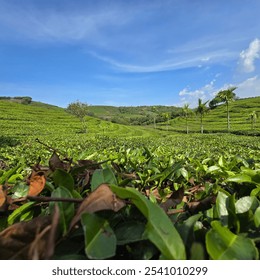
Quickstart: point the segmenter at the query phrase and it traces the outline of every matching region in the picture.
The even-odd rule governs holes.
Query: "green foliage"
[[[234,234],[229,230],[221,225],[221,223],[217,221],[213,221],[211,224],[212,228],[207,234],[206,239],[207,250],[210,256],[214,260],[254,260],[259,258],[259,254],[254,242],[250,239],[243,236],[239,236]]]
[[[91,190],[94,191],[97,187],[103,183],[112,184],[117,184],[117,181],[113,172],[111,168],[109,167],[108,167],[104,169],[99,169],[95,170],[95,171],[92,177],[91,184]]]
[[[57,168],[53,174],[53,181],[56,186],[61,186],[66,188],[70,191],[73,191],[74,185],[74,180],[72,176],[68,173],[63,170]]]
[[[40,236],[51,236],[48,227],[55,231],[55,222],[57,239],[53,244],[53,258],[62,259],[157,259],[161,258],[176,259],[258,259],[260,247],[260,213],[259,209],[260,189],[260,143],[258,137],[250,137],[227,134],[198,134],[180,135],[140,128],[123,126],[87,117],[91,128],[88,135],[74,133],[80,129],[79,120],[58,108],[32,103],[26,106],[14,102],[12,121],[7,120],[8,112],[3,109],[3,117],[0,121],[4,126],[3,134],[18,141],[14,146],[8,139],[0,148],[0,192],[1,230],[11,226],[22,227],[35,219],[44,217],[52,219],[51,224],[44,227],[44,231],[35,233],[34,240]],[[37,202],[31,201],[26,197],[32,170],[42,172],[46,178],[45,188],[37,198]],[[103,197],[97,196],[90,204],[88,200],[103,183],[110,185],[110,193]],[[49,161],[55,149],[58,156],[59,168],[53,164],[49,169]],[[37,115],[47,126],[40,127],[42,122],[32,121],[31,115]],[[204,116],[204,121],[218,110],[226,111],[220,105],[209,114]],[[71,221],[77,216],[80,223],[71,228]],[[116,212],[119,198],[125,206]],[[246,104],[238,100],[230,105],[230,110],[234,109],[237,103]],[[79,214],[77,210],[87,204],[85,211]],[[25,121],[28,125],[28,129],[20,128]],[[189,127],[192,127],[193,118],[189,118]],[[27,137],[20,137],[22,131]],[[0,101],[6,105],[10,101]],[[36,143],[35,136],[41,140]],[[5,202],[5,193],[8,198]]]
[[[87,130],[86,122],[85,118],[88,114],[88,104],[80,102],[81,101],[75,101],[77,102],[70,103],[67,108],[67,111],[73,115],[80,119],[84,132],[88,131]]]
[[[55,208],[55,204],[59,205],[58,206],[59,212],[59,222],[62,233],[64,235],[67,233],[70,223],[74,215],[74,204],[69,202],[50,202],[50,212],[54,214]],[[69,190],[63,187],[64,186],[60,186],[54,190],[51,195],[51,197],[59,198],[73,198],[73,197]]]
[[[147,222],[144,234],[144,237],[148,238],[159,249],[162,254],[163,258],[172,259],[177,259],[181,260],[186,258],[184,245],[177,231],[172,224],[170,220],[167,216],[159,206],[153,203],[148,200],[136,190],[131,188],[119,188],[115,186],[111,186],[111,188],[120,198],[127,199],[131,199],[131,200],[147,219]]]
[[[85,239],[85,251],[88,258],[93,259],[104,259],[109,258],[114,256],[116,252],[116,237],[114,233],[107,220],[99,217],[96,214],[86,213],[81,216],[81,222],[83,227]]]

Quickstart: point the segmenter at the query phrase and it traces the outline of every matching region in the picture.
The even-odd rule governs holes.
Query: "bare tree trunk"
[[[230,130],[230,122],[229,109],[228,102],[226,103],[227,107],[227,129],[229,133]]]
[[[186,115],[186,134],[188,134],[188,119]]]
[[[203,128],[203,116],[201,114],[201,133],[202,135],[204,131]]]

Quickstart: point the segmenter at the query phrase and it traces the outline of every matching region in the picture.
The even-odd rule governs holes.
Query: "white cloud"
[[[184,56],[174,56],[174,58],[162,59],[158,58],[158,62],[151,65],[145,64],[133,64],[121,62],[115,59],[106,56],[100,55],[94,52],[87,52],[99,59],[109,64],[116,69],[123,72],[140,73],[162,72],[193,67],[197,67],[200,68],[210,63],[214,63],[226,61],[234,58],[236,53],[224,50],[220,50],[218,51],[206,54],[201,54],[197,55],[191,54]]]
[[[240,53],[240,61],[244,71],[247,72],[253,72],[255,69],[255,60],[259,58],[260,56],[260,40],[258,39],[256,39],[252,41],[249,46],[248,49],[244,50]]]
[[[179,92],[180,100],[180,104],[174,104],[177,106],[182,106],[186,103],[190,104],[190,107],[193,108],[197,106],[198,98],[201,98],[203,101],[210,100],[220,91],[223,90],[236,86],[237,88],[235,91],[236,95],[240,98],[246,98],[251,97],[260,96],[260,79],[257,75],[253,77],[249,78],[235,85],[233,84],[225,84],[221,87],[216,88],[214,84],[216,80],[213,80],[209,83],[196,90],[191,90],[187,87],[183,89]]]
[[[184,89],[179,92],[179,96],[181,97],[181,102],[182,104],[180,106],[184,105],[186,103],[190,104],[190,107],[195,107],[197,106],[198,98],[200,98],[204,101],[208,101],[207,100],[212,98],[213,95],[216,90],[214,86],[215,80],[214,78],[214,80],[198,89],[194,90],[190,90],[189,87],[184,88]]]
[[[241,98],[251,97],[256,96],[260,96],[260,79],[258,76],[254,76],[254,77],[249,78],[242,82],[237,85],[237,91],[236,89],[237,95]]]

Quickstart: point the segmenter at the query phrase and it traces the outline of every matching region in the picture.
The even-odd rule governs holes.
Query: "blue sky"
[[[93,105],[133,106],[138,105],[172,105],[181,106],[187,102],[192,107],[196,106],[198,98],[205,100],[211,99],[219,90],[237,85],[236,93],[240,98],[260,95],[260,25],[259,17],[260,0],[148,0],[13,0],[0,0],[0,96],[30,96],[35,100],[65,107],[71,102],[78,100]]]

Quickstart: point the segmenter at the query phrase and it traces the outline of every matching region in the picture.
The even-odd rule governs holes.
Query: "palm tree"
[[[202,135],[203,133],[203,119],[204,115],[208,112],[208,109],[206,105],[209,102],[207,101],[203,103],[202,101],[203,100],[199,98],[198,101],[198,107],[196,109],[196,114],[199,114],[200,116],[200,127]]]
[[[182,115],[185,119],[186,123],[186,132],[188,135],[189,130],[188,132],[188,117],[191,115],[192,111],[189,107],[189,104],[184,104],[184,106],[182,108]]]
[[[256,127],[255,126],[258,115],[256,111],[252,111],[249,115],[249,118],[251,122],[251,126],[252,130]]]
[[[227,130],[230,131],[230,123],[229,106],[230,102],[234,101],[236,97],[236,94],[233,92],[238,88],[236,87],[231,87],[226,90],[223,90],[217,93],[216,98],[218,98],[223,102],[226,104],[227,118]]]

